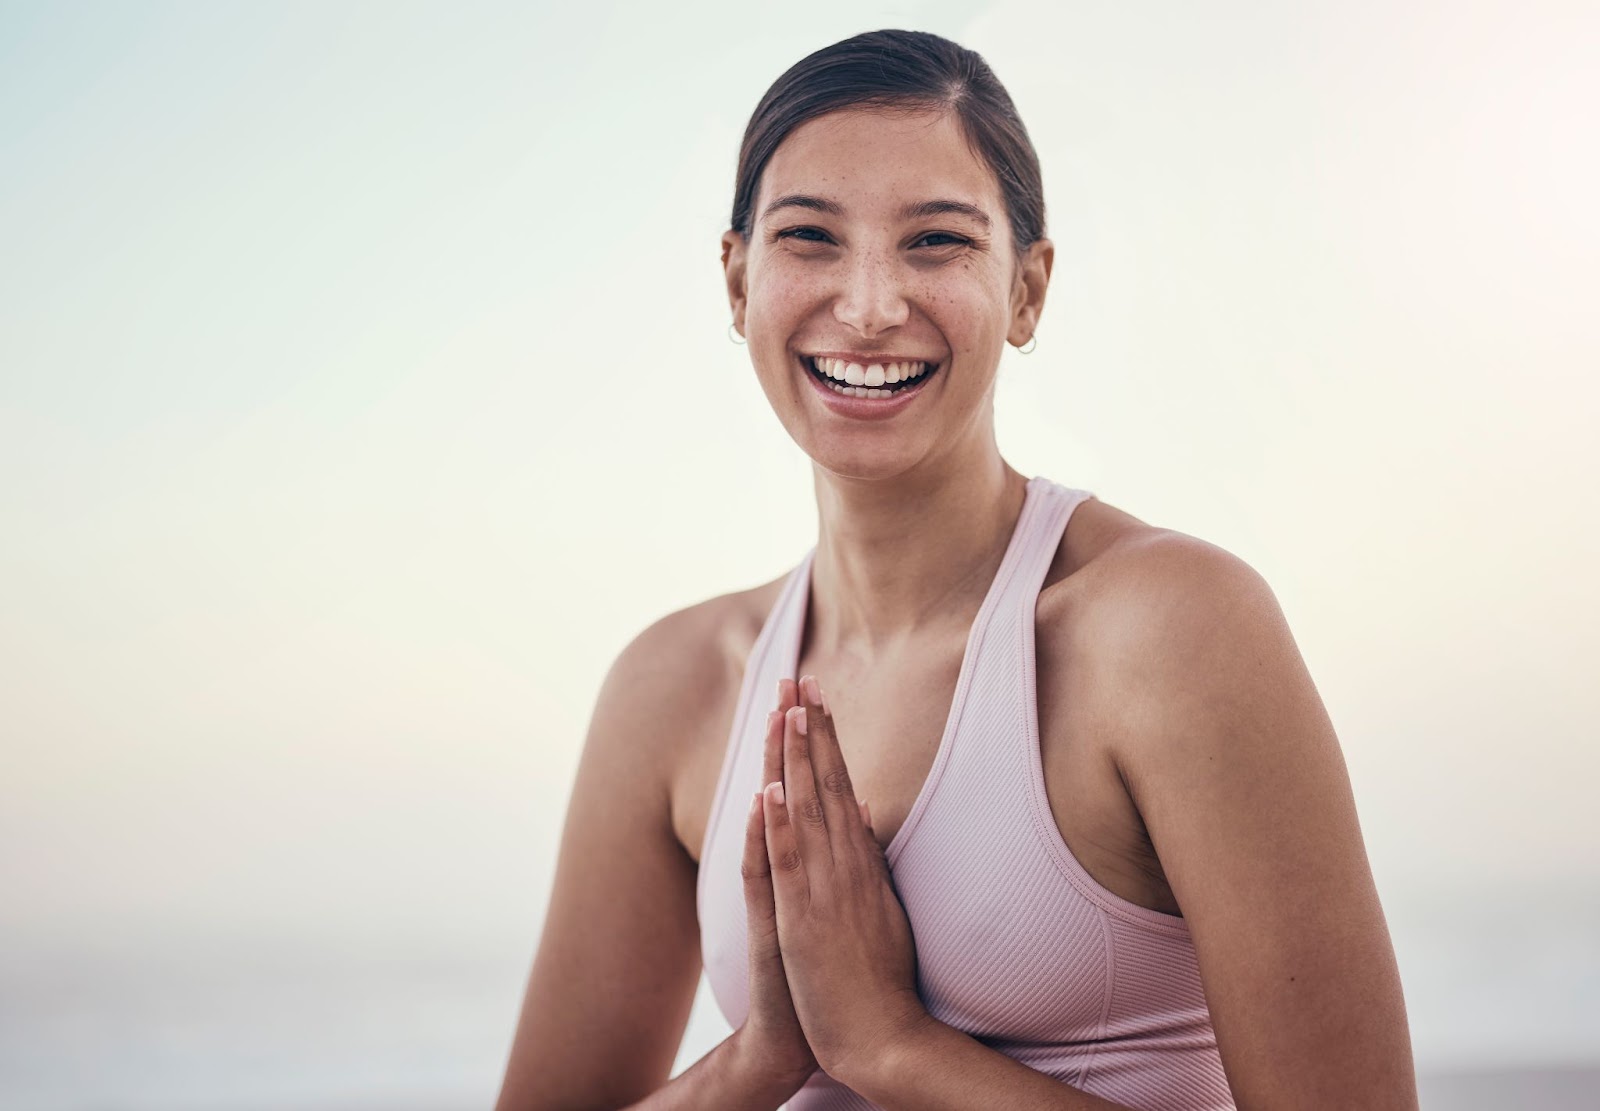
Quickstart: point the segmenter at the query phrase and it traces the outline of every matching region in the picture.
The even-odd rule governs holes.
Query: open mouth
[[[802,356],[802,361],[810,374],[832,391],[842,395],[867,399],[891,397],[900,392],[920,386],[942,368],[942,363],[911,362],[890,364],[882,368],[883,380],[880,385],[870,386],[864,383],[872,378],[866,376],[860,385],[847,381],[846,363],[842,360],[832,359],[820,360],[812,356]],[[889,381],[890,376],[897,380]]]

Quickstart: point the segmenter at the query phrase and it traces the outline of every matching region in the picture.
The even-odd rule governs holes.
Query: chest
[[[1072,598],[1041,598],[1036,619],[1036,676],[1041,765],[1052,815],[1066,845],[1097,883],[1133,903],[1173,914],[1180,913],[1137,809],[1122,782],[1107,737],[1114,734],[1103,685],[1096,683],[1092,649],[1059,635],[1052,623],[1074,621]],[[944,738],[966,647],[966,629],[956,628],[919,637],[913,652],[865,661],[803,651],[795,675],[816,674],[825,687],[856,796],[870,803],[877,840],[886,848],[903,826],[926,783]],[[726,733],[709,739],[694,775],[682,779],[686,805],[674,809],[685,818],[685,844],[700,849],[719,770]]]
[[[933,766],[946,729],[950,705],[960,673],[963,645],[955,632],[919,638],[916,659],[887,657],[870,664],[859,660],[831,659],[819,653],[803,653],[796,675],[813,673],[823,682],[857,798],[870,803],[876,837],[886,847],[902,827]],[[871,682],[849,682],[851,675],[871,675]]]

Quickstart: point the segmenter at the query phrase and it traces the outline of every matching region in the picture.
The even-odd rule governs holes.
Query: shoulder
[[[1126,780],[1140,762],[1169,760],[1162,746],[1193,741],[1200,715],[1210,718],[1232,714],[1241,700],[1260,696],[1260,684],[1291,677],[1307,687],[1310,682],[1274,593],[1264,578],[1244,559],[1211,542],[1174,530],[1151,526],[1112,507],[1091,500],[1078,511],[1093,509],[1081,532],[1068,536],[1058,557],[1064,574],[1039,599],[1037,634],[1048,657],[1080,672],[1096,702],[1095,716],[1105,744]]]
[[[612,672],[643,694],[675,699],[685,683],[696,684],[713,678],[726,667],[735,645],[752,620],[750,598],[765,588],[723,594],[671,611],[646,625],[623,647],[612,664]]]
[[[729,694],[736,694],[747,652],[760,632],[766,611],[784,579],[780,578],[753,588],[721,594],[668,612],[641,629],[617,654],[603,681],[600,710],[618,719],[617,735],[649,739],[648,752],[635,753],[655,763],[658,786],[669,792],[679,769],[694,755],[693,747],[724,713]]]
[[[1173,530],[1152,529],[1124,537],[1100,559],[1093,633],[1118,666],[1137,679],[1164,670],[1217,663],[1217,651],[1226,641],[1239,648],[1238,638],[1275,634],[1283,616],[1267,581],[1246,560],[1208,541]]]
[[[1212,543],[1175,530],[1153,526],[1093,496],[1076,509],[1039,598],[1040,635],[1072,640],[1077,648],[1093,645],[1097,665],[1138,668],[1151,663],[1152,650],[1171,653],[1192,637],[1211,628],[1216,618],[1242,604],[1255,614],[1276,610],[1276,602],[1265,580],[1243,559]]]

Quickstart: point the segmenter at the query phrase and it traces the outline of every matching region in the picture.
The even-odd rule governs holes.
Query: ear
[[[1007,341],[1019,346],[1024,345],[1035,334],[1044,303],[1053,261],[1054,249],[1052,240],[1042,237],[1030,246],[1017,268],[1012,294],[1014,309]]]
[[[733,315],[733,325],[740,334],[744,335],[744,319],[746,300],[745,278],[746,240],[738,232],[731,229],[723,233],[721,254],[730,305]]]

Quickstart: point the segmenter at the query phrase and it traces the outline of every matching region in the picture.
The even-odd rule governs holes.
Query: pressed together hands
[[[846,1084],[854,1073],[871,1067],[889,1047],[931,1020],[916,991],[916,957],[909,921],[893,887],[885,854],[870,827],[870,810],[855,798],[833,723],[816,678],[779,680],[779,705],[767,717],[762,785],[750,802],[741,870],[747,907],[749,944],[749,1013],[740,1033],[763,1066],[799,1084],[819,1068]]]

